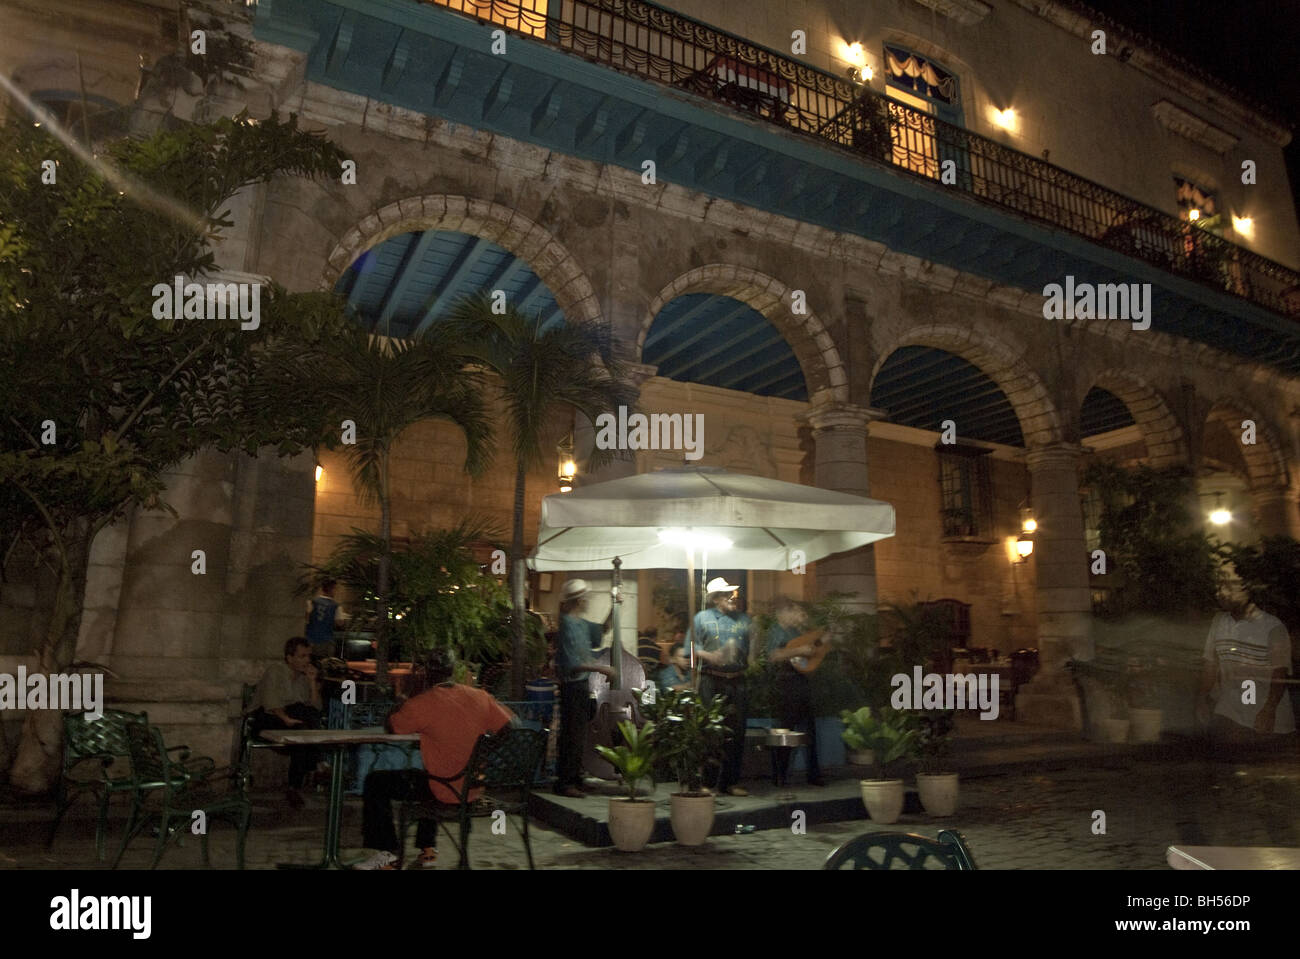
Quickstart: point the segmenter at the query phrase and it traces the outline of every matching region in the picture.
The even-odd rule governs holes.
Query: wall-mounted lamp
[[[1201,210],[1192,207],[1188,212],[1188,216],[1189,220],[1194,222],[1200,219],[1201,215]]]
[[[856,66],[852,66],[847,70],[847,75],[851,81],[856,85],[862,85],[870,81],[873,76],[873,71],[868,65],[860,68]]]
[[[1021,532],[1024,535],[1031,535],[1036,532],[1038,525],[1031,508],[1027,505],[1020,506]]]
[[[1017,124],[1017,119],[1015,111],[1012,107],[1002,110],[993,110],[993,121],[995,125],[1009,132],[1013,132],[1016,128]]]
[[[1210,522],[1218,526],[1224,526],[1228,524],[1232,521],[1232,513],[1228,510],[1223,508],[1221,504],[1221,499],[1222,493],[1216,492],[1216,504],[1215,508],[1209,515]]]
[[[1238,217],[1234,215],[1232,219],[1233,228],[1236,233],[1246,239],[1253,239],[1254,235],[1254,226],[1252,217]]]
[[[1027,562],[1034,549],[1034,544],[1032,535],[1022,534],[1017,538],[1016,549],[1021,564]]]
[[[315,482],[319,484],[324,471],[321,465],[317,464],[315,468]]]
[[[574,442],[572,432],[557,445],[558,466],[557,473],[560,484],[561,492],[569,492],[572,488],[573,481],[576,476],[577,468],[574,452]]]

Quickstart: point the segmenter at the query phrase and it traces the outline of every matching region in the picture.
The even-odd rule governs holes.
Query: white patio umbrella
[[[688,605],[695,610],[694,585],[695,550],[702,549],[719,557],[729,569],[785,570],[894,535],[895,515],[891,504],[858,496],[708,467],[673,468],[594,484],[543,497],[538,545],[527,561],[537,571],[592,570],[620,558],[622,568],[688,568]]]

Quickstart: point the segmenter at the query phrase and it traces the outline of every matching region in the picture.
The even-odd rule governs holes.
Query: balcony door
[[[945,160],[954,161],[958,187],[970,190],[970,165],[969,154],[962,136],[963,120],[956,76],[942,66],[905,48],[887,44],[885,48],[886,95],[896,102],[890,106],[894,164],[933,179],[940,179]]]

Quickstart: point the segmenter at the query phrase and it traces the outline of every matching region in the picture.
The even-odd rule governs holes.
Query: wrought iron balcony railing
[[[945,168],[957,181],[950,186],[977,200],[1078,235],[1103,246],[1240,297],[1285,316],[1300,317],[1300,274],[1200,227],[1115,192],[1054,165],[940,120],[929,114],[685,16],[638,0],[423,0],[515,30],[589,60],[700,95],[788,130],[814,137],[909,174],[939,182]]]

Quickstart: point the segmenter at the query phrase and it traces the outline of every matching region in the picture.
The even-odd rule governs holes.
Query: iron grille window
[[[975,447],[940,445],[936,450],[940,467],[941,517],[944,537],[970,537],[993,538],[991,483],[987,455],[989,451]]]

